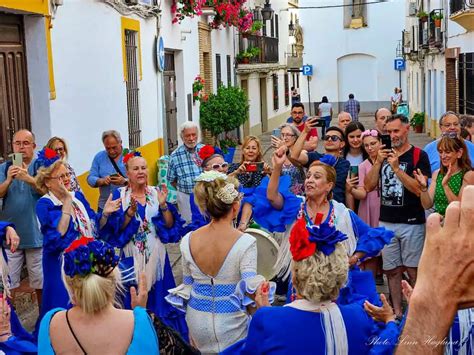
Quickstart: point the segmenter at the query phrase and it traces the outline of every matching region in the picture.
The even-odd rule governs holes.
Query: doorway
[[[29,98],[29,92],[27,76],[27,70],[23,20],[22,16],[14,15],[0,14],[0,138],[0,160],[5,159],[12,151],[12,144],[13,134],[20,129],[31,129],[31,124]]]
[[[175,64],[174,52],[165,52],[165,56],[164,81],[165,103],[166,134],[168,149],[168,154],[170,154],[177,148],[178,144],[177,110],[176,97],[176,87]]]

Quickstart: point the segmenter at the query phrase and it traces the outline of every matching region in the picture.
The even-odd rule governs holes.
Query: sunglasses
[[[221,168],[224,169],[228,167],[229,165],[228,163],[216,164],[218,163],[214,164],[210,167],[214,170],[217,170]]]
[[[333,142],[340,141],[342,141],[342,138],[338,136],[332,135],[325,135],[322,139],[323,141],[327,141],[329,140]]]

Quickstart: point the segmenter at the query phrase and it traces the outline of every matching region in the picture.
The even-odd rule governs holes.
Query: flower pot
[[[428,17],[426,16],[422,16],[424,17],[420,17],[420,20],[423,22],[427,22],[428,21]]]
[[[243,58],[242,59],[242,64],[249,64],[250,62],[250,58],[246,57],[245,57]]]
[[[415,128],[415,133],[423,133],[423,125],[416,125]]]
[[[441,26],[441,19],[435,19],[434,21],[435,27],[436,27],[440,28]]]
[[[241,33],[242,37],[242,38],[246,38],[247,39],[250,35],[251,34],[247,32],[243,32]]]
[[[236,149],[235,147],[228,147],[227,149],[227,153],[224,154],[224,160],[228,163],[230,164],[234,162],[233,161]]]

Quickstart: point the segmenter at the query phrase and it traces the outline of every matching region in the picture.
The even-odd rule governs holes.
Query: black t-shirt
[[[380,188],[381,203],[380,220],[386,222],[393,223],[416,224],[421,224],[425,223],[425,212],[422,206],[420,198],[405,188],[392,169],[388,162],[384,160],[380,172],[380,180],[379,184]],[[413,145],[409,150],[399,157],[399,167],[412,178],[414,177],[413,172],[413,168],[420,169],[423,175],[430,177],[431,173],[430,163],[427,153],[420,149],[419,160],[414,168],[414,148]]]
[[[346,180],[350,167],[350,163],[345,158],[339,157],[334,167],[336,171],[336,181],[335,186],[333,190],[333,199],[338,202],[345,204],[345,188]],[[305,167],[308,168],[313,162],[321,159],[324,154],[314,151],[312,152],[308,152],[308,162]]]

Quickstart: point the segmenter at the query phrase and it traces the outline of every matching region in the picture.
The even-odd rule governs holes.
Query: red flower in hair
[[[200,149],[198,154],[202,161],[203,160],[204,160],[215,154],[215,148],[209,145],[205,145]]]
[[[47,159],[49,159],[54,158],[58,156],[55,150],[49,148],[45,148],[44,150],[44,154]]]
[[[135,156],[133,152],[129,152],[131,153],[127,153],[123,158],[123,163],[126,164],[130,158],[134,157]]]
[[[315,253],[317,249],[316,247],[316,243],[311,242],[309,239],[309,232],[306,227],[306,223],[304,218],[299,218],[293,227],[291,231],[289,240],[290,244],[290,251],[294,261],[300,261],[309,257]]]
[[[81,246],[84,246],[93,241],[94,241],[94,238],[92,237],[82,236],[81,238],[77,239],[70,244],[69,247],[63,252],[67,253],[76,249]]]

